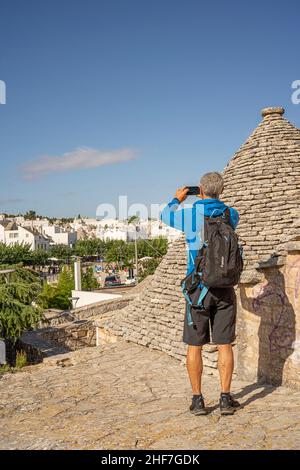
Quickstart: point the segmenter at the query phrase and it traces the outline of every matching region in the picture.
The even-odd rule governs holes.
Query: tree
[[[69,261],[69,260],[74,253],[72,248],[66,245],[62,244],[52,245],[49,251],[49,257],[53,257],[67,261]]]
[[[106,242],[102,240],[96,238],[96,239],[81,240],[77,241],[74,247],[73,253],[77,256],[82,256],[80,257],[88,256],[86,257],[93,256],[97,256],[101,255],[102,256],[104,255],[107,248]]]
[[[74,288],[74,279],[73,270],[67,266],[64,266],[59,276],[58,281],[56,285],[50,285],[46,283],[43,286],[41,294],[39,295],[38,302],[41,307],[45,309],[48,308],[55,308],[63,310],[69,309],[71,307],[71,303],[70,299]]]
[[[12,264],[10,265],[22,263],[26,265],[31,263],[30,262],[32,255],[31,249],[29,244],[19,244],[7,245],[3,243],[0,243],[0,264]]]
[[[70,308],[71,304],[70,298],[72,294],[72,291],[75,287],[74,283],[74,279],[73,270],[65,266],[64,266],[59,276],[55,294],[54,298],[53,298],[51,307],[54,308],[66,309]]]
[[[153,275],[155,271],[160,263],[161,259],[155,258],[151,258],[153,259],[145,260],[142,265],[142,269],[139,270],[139,276],[138,278],[139,282],[146,278],[149,275]]]
[[[34,328],[41,319],[43,315],[41,310],[35,303],[41,290],[41,285],[39,277],[27,269],[19,266],[5,265],[0,266],[0,334],[3,338],[8,339],[14,342],[18,339],[25,330]],[[1,272],[6,269],[12,269],[14,272],[6,273]]]
[[[146,256],[150,256],[156,258],[160,258],[166,254],[167,252],[168,246],[168,242],[166,238],[162,237],[159,237],[148,240],[139,240],[138,243],[138,249],[139,257],[141,258]]]
[[[58,304],[55,298],[56,294],[56,286],[51,285],[46,282],[43,285],[42,290],[38,297],[38,302],[39,306],[43,309],[54,308],[58,308],[54,306]]]
[[[49,253],[42,249],[36,249],[38,250],[31,251],[31,255],[29,259],[28,265],[35,266],[44,266],[48,263],[49,257]],[[28,263],[23,263],[26,264]]]
[[[7,245],[3,243],[0,243],[0,264],[17,264],[21,263],[26,266],[44,266],[47,262],[49,257],[48,253],[41,249],[32,251],[29,244],[18,243],[11,245]]]
[[[24,215],[24,219],[27,220],[36,220],[37,216],[36,211],[32,210],[27,211]]]
[[[122,240],[112,240],[109,245],[110,245],[106,252],[105,259],[107,263],[112,263],[116,264],[117,268],[118,269],[119,269],[124,266],[128,266],[129,265],[131,260],[129,259],[131,258],[129,248],[129,244]]]
[[[82,289],[84,290],[91,291],[99,287],[99,285],[96,278],[95,278],[92,267],[88,267],[90,268],[87,268],[86,272],[82,274]]]

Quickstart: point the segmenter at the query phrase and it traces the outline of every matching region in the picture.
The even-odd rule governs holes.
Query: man
[[[203,367],[202,360],[202,345],[212,342],[218,346],[218,367],[221,385],[220,406],[221,414],[233,414],[239,404],[232,396],[230,392],[234,363],[232,344],[235,338],[236,310],[235,294],[233,287],[209,288],[203,300],[203,310],[193,314],[193,320],[192,325],[187,318],[187,308],[184,323],[183,341],[188,345],[187,354],[187,368],[193,394],[192,402],[190,409],[193,414],[200,415],[207,414],[201,390],[201,379]],[[177,190],[174,198],[163,210],[161,214],[161,220],[168,225],[185,233],[188,248],[187,275],[194,271],[194,262],[199,249],[203,246],[204,222],[204,217],[220,217],[229,209],[229,222],[234,230],[237,226],[239,219],[238,213],[234,208],[228,208],[219,198],[224,186],[222,175],[216,172],[212,172],[203,175],[200,181],[199,190],[199,199],[192,206],[179,209],[179,205],[187,198],[188,188],[184,187]]]

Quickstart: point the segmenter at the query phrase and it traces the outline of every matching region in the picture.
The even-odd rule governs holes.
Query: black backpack
[[[232,287],[238,284],[243,268],[243,262],[242,249],[238,242],[238,237],[234,230],[230,224],[230,213],[228,207],[221,216],[204,218],[204,242],[202,246],[199,250],[195,259],[195,266],[193,271],[182,280],[181,287],[189,307],[203,308],[202,302],[207,292],[210,287],[216,287],[221,288]]]

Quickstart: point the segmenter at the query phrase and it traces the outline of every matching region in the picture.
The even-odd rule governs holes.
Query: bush
[[[42,291],[38,299],[38,304],[44,309],[50,308],[54,308],[63,310],[67,310],[71,307],[71,303],[70,298],[72,294],[72,290],[74,289],[74,278],[73,273],[71,268],[64,266],[59,276],[57,285],[44,284]]]
[[[95,278],[92,267],[89,267],[86,272],[82,275],[82,288],[83,290],[90,291],[99,287],[99,285],[96,278]]]
[[[16,356],[16,363],[15,367],[18,369],[20,369],[25,366],[27,365],[27,356],[25,351],[17,351]]]

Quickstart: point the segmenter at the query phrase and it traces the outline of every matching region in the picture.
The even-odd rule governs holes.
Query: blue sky
[[[287,118],[300,128],[300,106],[291,103],[291,83],[300,78],[299,59],[299,21],[300,7],[297,1],[223,1],[205,2],[198,0],[47,0],[2,0],[0,19],[0,79],[7,83],[7,103],[0,106],[0,146],[1,166],[0,211],[17,212],[31,209],[48,216],[95,215],[96,205],[105,202],[116,204],[119,194],[128,195],[129,203],[139,202],[147,204],[168,201],[173,195],[177,186],[197,184],[202,173],[211,170],[222,170],[235,151],[260,121],[260,109],[266,106],[285,106]]]

